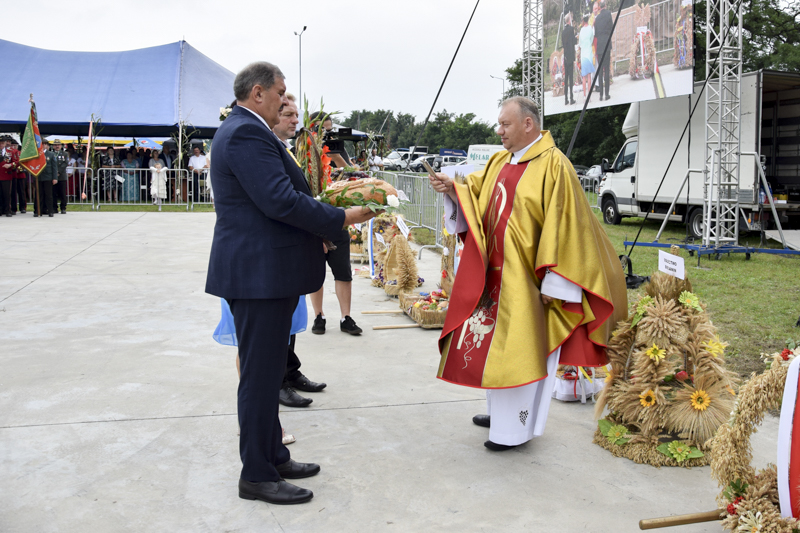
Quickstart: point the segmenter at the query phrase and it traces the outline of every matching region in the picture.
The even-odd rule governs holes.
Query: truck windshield
[[[634,166],[638,142],[639,141],[633,141],[628,143],[620,153],[615,164],[614,168],[617,173],[623,170]]]

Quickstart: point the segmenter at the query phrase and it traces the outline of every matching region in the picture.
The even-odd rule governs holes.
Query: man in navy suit
[[[276,66],[264,61],[247,65],[235,78],[234,89],[237,105],[215,134],[211,171],[214,181],[216,220],[205,292],[227,299],[230,305],[238,338],[241,375],[238,391],[238,413],[240,428],[240,454],[243,464],[239,484],[239,497],[279,504],[303,503],[310,500],[314,493],[284,481],[312,476],[320,472],[319,464],[294,462],[282,441],[282,433],[278,415],[280,390],[286,366],[292,314],[300,295],[314,292],[322,286],[325,274],[323,238],[334,240],[346,225],[366,221],[375,215],[361,207],[341,210],[317,201],[312,197],[301,169],[271,130],[279,121],[279,109],[286,104],[284,76]]]

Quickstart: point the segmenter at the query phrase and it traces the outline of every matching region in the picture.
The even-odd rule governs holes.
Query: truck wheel
[[[688,220],[689,227],[689,231],[692,237],[696,239],[701,239],[703,236],[703,212],[702,208],[695,208],[690,212]]]
[[[610,225],[616,225],[620,224],[621,217],[618,211],[616,203],[613,198],[605,198],[602,204],[603,216],[603,220],[605,224]]]

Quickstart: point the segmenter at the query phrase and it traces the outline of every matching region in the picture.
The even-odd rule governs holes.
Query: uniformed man
[[[20,213],[25,214],[27,211],[28,193],[27,195],[28,178],[28,174],[21,165],[17,165],[16,177],[13,181],[11,193],[12,205],[12,211],[15,215],[18,209]],[[17,160],[19,159],[20,145],[16,140],[12,139],[11,143],[16,155]]]
[[[58,183],[58,164],[55,153],[49,149],[50,147],[49,142],[45,138],[42,142],[45,151],[46,163],[38,177],[39,192],[37,198],[37,204],[34,216],[44,216],[46,211],[49,217],[53,217],[53,186]]]
[[[18,162],[18,155],[15,161],[15,159],[13,151],[9,144],[12,139],[8,136],[4,136],[0,138],[0,215],[4,215],[7,217],[12,217],[11,200],[11,193],[13,180],[16,176],[16,165]]]
[[[61,214],[66,214],[67,198],[67,182],[68,178],[66,170],[69,162],[69,154],[62,149],[62,144],[60,140],[56,139],[53,143],[53,151],[57,164],[57,182],[53,184],[53,212],[56,213],[59,211],[59,199],[61,204],[60,209]]]

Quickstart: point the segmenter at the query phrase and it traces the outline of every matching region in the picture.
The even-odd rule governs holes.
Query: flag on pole
[[[31,98],[31,108],[24,134],[22,146],[19,159],[20,165],[27,169],[33,176],[38,176],[46,165],[46,159],[42,145],[42,140],[39,129],[35,105]]]

